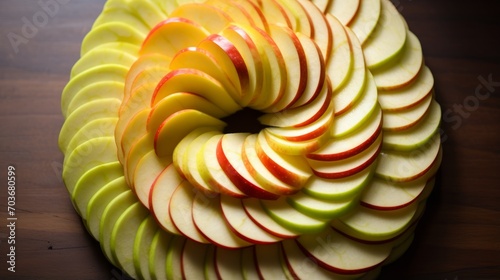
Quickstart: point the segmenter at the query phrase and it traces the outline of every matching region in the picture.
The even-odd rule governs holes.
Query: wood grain
[[[500,2],[492,0],[466,1],[399,0],[395,2],[405,17],[411,29],[421,40],[427,64],[434,74],[436,95],[443,109],[443,135],[444,159],[435,190],[429,200],[426,212],[417,230],[415,241],[407,253],[395,263],[382,269],[381,279],[499,279],[500,275],[500,54],[498,46],[500,27]],[[69,77],[69,71],[78,58],[81,41],[102,8],[104,0],[60,1],[59,11],[42,22],[26,41],[16,47],[8,40],[13,33],[22,35],[25,20],[32,21],[41,8],[36,0],[2,0],[0,4],[0,236],[0,279],[120,279],[120,273],[112,268],[102,254],[98,243],[90,237],[72,206],[60,176],[63,157],[57,146],[58,133],[63,121],[60,109],[60,94]],[[8,233],[4,224],[7,224],[6,171],[8,165],[14,165],[17,171],[16,273],[8,273],[6,261]],[[477,92],[486,79],[493,83],[489,88],[485,86]]]

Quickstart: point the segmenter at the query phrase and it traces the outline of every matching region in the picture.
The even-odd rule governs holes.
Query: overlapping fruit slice
[[[59,146],[65,155],[63,178],[77,211],[111,263],[137,279],[240,279],[371,279],[378,275],[382,266],[395,260],[410,246],[414,232],[433,187],[442,156],[439,131],[441,108],[434,98],[432,73],[424,64],[421,44],[389,0],[199,0],[109,0],[82,44],[81,57],[71,71],[71,79],[63,91],[61,101],[65,122],[59,135]],[[225,133],[225,120],[245,107],[262,113],[258,120],[264,127],[257,133]]]

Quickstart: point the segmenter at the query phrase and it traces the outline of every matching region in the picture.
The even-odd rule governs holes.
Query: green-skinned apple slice
[[[77,63],[76,62],[71,71],[70,77],[74,77],[84,71],[100,65],[108,64],[112,64],[121,65],[128,67],[134,63],[137,58],[138,57],[122,51],[114,49],[101,47],[102,48],[96,48],[90,51],[80,58]]]
[[[294,139],[292,140],[281,137],[267,131],[261,131],[265,136],[270,145],[276,152],[288,155],[301,156],[315,151],[326,143],[330,137],[329,132],[333,124],[333,120],[329,119],[324,121],[327,122],[317,129],[318,131],[314,131],[310,134],[320,134],[314,138],[302,140],[298,139]]]
[[[142,32],[131,25],[127,23],[123,22],[117,22],[116,21],[102,24],[97,27],[93,29],[87,34],[83,40],[81,50],[81,56],[85,55],[89,51],[101,45],[106,43],[117,42],[129,43],[135,45],[140,45],[143,41],[147,34]]]
[[[123,13],[129,13],[133,17],[142,21],[147,28],[148,31],[168,15],[159,8],[161,4],[150,1],[133,0],[129,1],[112,1],[106,4],[103,14],[109,11],[123,11]],[[128,17],[125,19],[115,18],[115,21],[123,21],[128,22]],[[109,21],[113,21],[113,19],[106,19]]]
[[[63,115],[66,119],[74,111],[68,111],[69,104],[70,104],[75,96],[84,88],[89,85],[100,82],[105,81],[113,81],[122,83],[124,80],[124,78],[127,74],[128,68],[124,66],[120,65],[102,65],[90,69],[83,72],[77,75],[68,82],[63,91],[61,97],[61,107]],[[106,98],[110,98],[111,96],[104,95]],[[74,106],[75,109],[81,106]]]
[[[215,260],[214,264],[216,273],[218,279],[242,279],[242,261],[241,263],[242,255],[242,250],[234,250],[228,249],[221,247],[216,247],[214,257]]]
[[[220,247],[231,249],[235,249],[250,246],[251,244],[241,238],[233,232],[223,216],[220,199],[219,195],[209,196],[200,192],[195,196],[192,208],[192,218],[197,229],[201,232],[204,237],[212,243]]]
[[[188,239],[185,243],[180,257],[182,266],[182,275],[183,279],[204,279],[204,271],[205,270],[201,269],[204,265],[209,246],[204,244],[199,243]]]
[[[341,24],[339,20],[330,14],[327,14],[326,17],[331,31],[334,38],[332,46],[332,50],[329,56],[325,57],[326,61],[326,68],[327,74],[331,80],[334,91],[343,86],[351,74],[353,62],[353,51],[351,47],[351,43],[345,27]]]
[[[282,252],[281,247],[279,243],[274,243],[272,244],[262,245],[258,245],[254,247],[255,255],[255,265],[260,279],[274,279],[279,280],[290,279],[287,277],[290,273],[286,265],[282,264],[283,257],[281,256]]]
[[[100,232],[100,222],[102,218],[103,213],[106,207],[113,199],[122,194],[130,190],[125,181],[123,177],[119,177],[103,186],[99,191],[95,193],[89,201],[88,204],[86,216],[86,225],[87,229],[94,238],[98,240]]]
[[[115,266],[119,266],[119,261],[116,256],[112,254],[112,250],[111,243],[113,233],[113,229],[122,214],[131,206],[138,202],[131,189],[120,194],[111,200],[104,210],[101,219],[99,223],[99,240],[102,250],[110,262],[114,264]],[[132,249],[130,247],[130,253],[132,253]]]
[[[133,172],[135,173],[133,185],[133,189],[137,197],[141,203],[149,209],[150,209],[149,198],[152,187],[160,173],[171,163],[171,158],[159,158],[154,151],[150,151],[149,153],[145,154],[142,158],[137,164],[136,168]]]
[[[173,164],[170,164],[162,171],[153,184],[149,196],[149,204],[151,213],[162,229],[173,234],[179,234],[178,230],[174,226],[170,216],[169,197],[171,197],[174,192],[184,179],[178,173]]]
[[[285,227],[278,223],[268,215],[265,212],[259,200],[252,198],[247,199],[243,199],[242,203],[247,214],[252,220],[254,222],[264,230],[275,236],[282,238],[294,238],[300,235],[298,231],[291,230]]]
[[[73,136],[66,149],[67,151],[71,151],[81,144],[93,138],[114,136],[114,129],[119,118],[113,117],[109,118],[103,118],[97,119],[90,121],[80,128],[77,133]]]
[[[98,138],[94,138],[80,145],[64,158],[62,176],[69,194],[72,194],[76,184],[83,174],[95,167],[104,164],[116,161],[116,148],[113,137],[100,137]]]
[[[159,230],[160,237],[160,241],[165,240],[162,243],[168,246],[157,245],[156,250],[162,256],[159,258],[149,258],[156,261],[150,264],[154,264],[154,268],[149,267],[151,271],[155,271],[153,275],[153,279],[174,279],[180,275],[182,275],[182,270],[181,257],[182,249],[187,239],[184,237],[176,235],[170,235],[163,232]],[[162,257],[165,253],[165,259]],[[166,250],[162,249],[164,248],[169,248]]]
[[[340,200],[351,199],[358,195],[358,194],[368,183],[372,177],[374,168],[374,164],[371,166],[353,175],[337,179],[327,179],[316,176],[312,177],[303,188],[303,192],[313,197],[320,199],[334,200]]]
[[[377,158],[382,146],[382,134],[380,133],[378,137],[368,148],[357,154],[347,158],[333,161],[326,161],[308,160],[309,164],[313,170],[314,174],[319,177],[330,179],[337,179],[353,175],[363,170],[371,165]]]
[[[94,167],[81,176],[76,185],[72,195],[72,200],[76,210],[81,216],[83,220],[87,220],[87,209],[89,202],[94,195],[107,184],[116,179],[123,176],[123,170],[121,164],[116,161]]]
[[[343,25],[349,25],[358,12],[360,5],[361,0],[343,1],[333,0],[328,6],[324,13],[329,13],[333,15],[341,21]]]
[[[270,216],[271,218],[284,227],[294,231],[305,233],[316,233],[320,231],[325,228],[326,224],[325,220],[313,218],[303,214],[292,207],[287,201],[286,197],[281,197],[280,199],[271,201],[266,200],[261,200],[262,207],[266,214]]]
[[[321,267],[339,274],[352,275],[361,274],[372,270],[380,266],[389,255],[391,250],[390,246],[382,244],[365,244],[352,240],[329,228],[322,233],[315,235],[304,235],[298,238],[297,242],[304,254],[313,260]],[[342,251],[342,255],[337,253]]]
[[[252,220],[245,211],[241,200],[227,195],[221,195],[220,198],[222,214],[228,224],[237,236],[238,236],[242,239],[255,244],[267,244],[277,242],[282,239],[271,234],[264,230],[255,223]]]
[[[399,54],[403,49],[407,36],[407,28],[395,6],[389,0],[381,0],[381,13],[377,25],[368,39],[364,42],[363,47],[367,67],[371,69],[381,66]]]
[[[382,89],[387,90],[401,88],[411,83],[418,75],[423,65],[423,56],[421,44],[416,36],[411,32],[407,30],[407,38],[404,47],[400,56],[389,63],[372,71],[378,89]]]
[[[149,269],[149,265],[151,261],[149,255],[153,242],[156,233],[158,229],[156,222],[152,216],[147,216],[147,218],[143,220],[137,231],[134,241],[133,248],[133,258],[135,270],[138,278],[147,280],[151,279],[151,273]]]
[[[356,35],[361,43],[362,44],[368,39],[374,30],[379,20],[381,11],[381,0],[366,0],[360,1],[360,5],[356,15],[353,19],[348,25]]]
[[[130,9],[119,1],[112,1],[115,3],[119,3],[123,6],[117,6],[116,4],[112,7],[106,7],[98,17],[92,26],[92,30],[100,26],[110,22],[125,22],[131,25],[140,32],[146,35],[150,29],[150,27],[146,25],[143,21],[130,11]]]
[[[124,82],[114,81],[102,81],[100,82],[95,82],[82,87],[74,96],[71,101],[67,106],[67,112],[72,112],[81,106],[85,105],[89,100],[93,100],[109,98],[114,98],[119,99],[123,98],[124,86]]]
[[[434,99],[431,103],[428,113],[413,126],[407,129],[399,131],[384,131],[384,149],[407,151],[416,149],[425,144],[437,131],[441,120],[441,109],[439,104]]]
[[[377,138],[382,128],[382,110],[379,109],[374,111],[367,121],[354,131],[344,136],[331,139],[319,149],[307,155],[308,158],[315,160],[322,160],[327,161],[344,159],[359,153],[369,147]]]
[[[418,124],[425,116],[429,114],[430,108],[433,100],[433,96],[434,95],[430,94],[417,104],[409,108],[404,110],[384,112],[383,125],[383,129],[387,131],[400,131],[408,129]]]
[[[432,94],[434,83],[434,79],[431,72],[428,67],[424,65],[415,80],[403,87],[391,90],[380,90],[379,88],[378,99],[379,103],[384,111],[396,111],[408,109],[414,106],[420,102],[430,94]]]
[[[358,204],[355,200],[338,201],[334,201],[326,199],[321,199],[313,197],[303,192],[294,195],[287,198],[288,203],[297,210],[306,215],[319,219],[332,219],[344,214]]]
[[[142,223],[147,217],[149,212],[141,203],[137,202],[126,209],[117,220],[112,230],[110,242],[111,252],[113,258],[117,263],[119,267],[132,277],[136,278],[138,277],[138,273],[135,268],[133,252],[134,244],[138,231]]]
[[[198,191],[196,187],[192,186],[188,181],[184,180],[175,190],[170,198],[169,207],[169,212],[171,220],[178,231],[183,235],[195,241],[202,243],[210,243],[202,234],[196,226],[193,219],[193,204]]]

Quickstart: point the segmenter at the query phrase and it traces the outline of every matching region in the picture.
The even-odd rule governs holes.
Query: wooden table
[[[69,76],[69,71],[79,56],[79,47],[82,39],[101,10],[104,0],[60,0],[56,12],[43,16],[37,0],[1,0],[0,5],[0,239],[0,279],[121,279],[118,271],[113,269],[102,255],[99,245],[87,233],[71,204],[61,178],[62,155],[57,146],[58,132],[64,120],[60,112],[60,94]],[[397,262],[383,269],[381,279],[500,279],[500,51],[498,41],[500,33],[500,3],[494,0],[468,1],[398,0],[397,7],[405,16],[411,29],[420,39],[424,50],[426,62],[435,75],[435,90],[443,111],[444,159],[435,190],[429,200],[427,211],[417,230],[416,238],[410,250]],[[8,252],[7,209],[7,169],[11,164],[16,170],[16,273],[8,273],[6,261]],[[35,29],[26,27],[35,20]]]

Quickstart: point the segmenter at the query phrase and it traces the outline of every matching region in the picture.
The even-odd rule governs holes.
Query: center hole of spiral
[[[264,114],[260,111],[249,108],[244,108],[228,116],[220,119],[228,124],[223,131],[225,133],[258,133],[263,129],[267,127],[259,122],[258,118]]]

